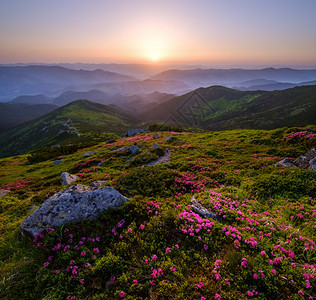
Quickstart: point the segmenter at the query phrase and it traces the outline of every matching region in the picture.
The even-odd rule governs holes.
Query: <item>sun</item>
[[[156,54],[152,54],[151,56],[151,60],[154,62],[156,62],[158,59],[158,55]]]

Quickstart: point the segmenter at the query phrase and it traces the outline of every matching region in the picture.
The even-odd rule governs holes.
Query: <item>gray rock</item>
[[[7,195],[10,191],[9,190],[1,189],[0,190],[0,197]]]
[[[149,162],[148,164],[147,162],[147,165],[152,166],[158,164],[167,163],[171,161],[171,152],[168,150],[166,150],[164,155],[158,158],[157,160]]]
[[[61,178],[62,178],[63,185],[67,185],[77,180],[79,178],[77,177],[79,176],[70,174],[67,172],[65,172],[61,174]]]
[[[316,157],[312,159],[309,161],[309,169],[314,170],[312,171],[316,171]]]
[[[88,156],[99,152],[99,150],[95,151],[90,151],[83,154],[83,156]]]
[[[110,140],[106,140],[106,144],[109,144],[115,142],[115,140],[111,139]]]
[[[102,186],[103,185],[109,181],[107,180],[98,180],[100,181],[95,181],[90,184],[90,187],[93,187],[98,188]]]
[[[297,166],[293,164],[289,158],[286,158],[274,164],[274,166],[290,167],[297,167]]]
[[[52,165],[57,165],[64,162],[64,160],[54,160],[56,161],[52,162]]]
[[[105,162],[103,161],[101,161],[101,162],[97,164],[97,166],[102,167],[103,166]]]
[[[309,162],[306,156],[301,156],[297,158],[292,162],[298,167],[301,168],[308,168],[309,166]]]
[[[153,139],[156,139],[160,137],[160,135],[158,134],[154,134],[153,137]]]
[[[217,216],[217,215],[210,210],[206,208],[201,204],[197,201],[197,199],[193,196],[190,202],[192,209],[197,213],[202,216],[207,218],[211,218],[215,220],[219,221],[221,218]]]
[[[157,144],[154,144],[150,149],[160,148],[161,147]]]
[[[40,232],[50,227],[57,227],[66,224],[81,221],[95,219],[99,216],[101,212],[110,208],[114,208],[119,206],[129,199],[125,197],[113,188],[109,187],[94,188],[78,184],[67,188],[60,192],[55,194],[46,200],[42,205],[23,221],[20,227],[20,232],[24,235],[35,237]]]
[[[310,160],[316,157],[316,151],[314,148],[310,150],[304,155],[306,156],[308,160]]]
[[[132,145],[130,146],[128,146],[122,147],[118,149],[110,151],[111,152],[116,152],[128,150],[129,151],[133,154],[135,154],[143,149],[136,147],[138,146]]]
[[[173,136],[169,136],[171,137],[167,137],[165,140],[166,144],[167,143],[173,140],[174,139],[176,138]]]
[[[310,149],[306,154],[295,159],[293,163],[298,167],[302,169],[310,169],[315,170],[314,161],[314,160],[316,157],[316,150],[314,149]]]
[[[146,132],[142,129],[138,128],[136,129],[128,129],[128,130],[125,134],[124,136],[126,136],[130,137],[141,133],[145,133]]]

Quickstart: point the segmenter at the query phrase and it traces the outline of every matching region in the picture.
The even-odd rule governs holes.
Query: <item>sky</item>
[[[92,63],[110,62],[127,63],[171,63],[204,64],[216,66],[255,66],[276,65],[310,67],[316,67],[316,0],[158,0],[112,0],[0,0],[0,63],[73,63],[77,62]]]

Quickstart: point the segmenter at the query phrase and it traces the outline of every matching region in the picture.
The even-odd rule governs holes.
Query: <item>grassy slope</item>
[[[0,103],[1,118],[0,121],[0,132],[7,130],[9,128],[30,120],[37,118],[54,110],[58,108],[58,106],[50,104],[38,104],[30,105],[22,103],[11,104],[5,103]]]
[[[202,101],[207,101],[210,107],[207,118],[212,118],[212,117],[220,115],[225,112],[232,110],[238,109],[240,105],[258,96],[263,92],[247,92],[235,90],[220,86],[214,86],[207,88],[200,88],[187,94],[176,97],[151,109],[146,110],[141,114],[146,120],[151,121],[164,121],[170,115],[176,119],[183,122],[183,120],[178,113],[178,109],[185,105],[185,107],[188,100],[190,106],[194,105],[194,99],[192,103],[190,99],[194,98],[194,94],[199,94],[203,99]]]
[[[89,142],[95,138],[104,139],[115,136],[115,134],[121,134],[129,128],[138,123],[137,119],[115,108],[83,100],[79,100],[71,103],[35,120],[22,124],[5,132],[0,135],[0,156],[5,156],[21,154],[39,148],[51,146],[55,144],[75,143],[84,142],[88,140]],[[76,127],[80,134],[80,138],[73,129],[71,133],[63,133],[58,136],[59,130],[68,130],[63,124],[69,119],[71,119],[71,126]]]
[[[263,129],[271,129],[286,126],[303,126],[315,122],[316,106],[316,86],[308,86],[298,87],[281,91],[266,92],[262,91],[240,91],[218,86],[213,86],[208,88],[201,88],[182,96],[176,97],[165,103],[161,104],[154,108],[143,112],[143,116],[147,121],[164,122],[170,116],[179,123],[183,123],[187,125],[193,120],[189,117],[185,121],[181,115],[190,108],[197,118],[197,125],[201,128],[209,130],[216,130],[246,128]],[[195,103],[189,100],[195,94],[199,94],[208,104],[208,106],[202,105],[205,109],[206,116],[202,115],[199,108],[194,108]]]
[[[271,131],[240,130],[206,133],[189,133],[179,134],[162,132],[160,137],[154,140],[151,134],[121,139],[110,145],[101,144],[64,157],[65,163],[54,166],[48,161],[30,165],[24,156],[0,159],[0,187],[22,186],[0,200],[0,270],[1,280],[0,297],[7,299],[64,299],[68,296],[74,296],[78,299],[120,299],[120,294],[123,290],[127,299],[199,299],[203,296],[212,300],[215,294],[220,294],[223,299],[248,299],[248,292],[257,291],[259,299],[300,299],[298,291],[302,290],[307,296],[316,294],[313,278],[308,279],[313,287],[308,289],[303,274],[314,273],[312,269],[304,269],[303,265],[316,263],[315,251],[311,249],[316,238],[314,200],[316,195],[315,172],[308,170],[278,168],[271,166],[283,157],[297,157],[315,145],[315,141],[303,139],[286,142],[285,137],[297,130],[284,128]],[[63,189],[59,175],[64,171],[81,174],[80,183],[88,184],[96,179],[108,179],[110,184],[131,199],[120,208],[106,212],[96,221],[70,225],[67,234],[63,228],[47,235],[47,247],[38,247],[18,234],[18,228],[23,219],[51,195]],[[172,154],[172,161],[164,166],[144,167],[127,166],[126,161],[131,155],[116,152],[110,153],[111,147],[119,147],[135,143],[146,150],[155,143],[168,147]],[[221,222],[214,221],[212,227],[207,220],[198,218],[186,208],[193,195],[219,215],[225,215]],[[48,250],[58,243],[57,238],[61,238],[62,248],[70,243],[68,234],[73,234],[71,249],[66,252]],[[77,278],[70,279],[70,273],[66,270],[71,260],[79,267]],[[100,237],[100,241],[88,241],[81,245],[79,252],[73,249],[82,237]],[[182,141],[176,140],[171,144],[165,144],[165,138],[173,134]],[[83,158],[82,153],[93,150],[100,150],[92,156]],[[92,166],[101,160],[105,162],[103,167]],[[17,178],[31,181],[26,184],[16,182]],[[242,258],[247,258],[246,269],[241,266]],[[116,226],[121,219],[126,220],[122,227]],[[294,251],[294,259],[289,258],[289,250]],[[77,165],[89,161],[91,166]],[[44,262],[49,262],[49,267],[43,267]],[[275,263],[272,267],[269,263],[270,259]],[[216,272],[222,276],[216,280]],[[109,281],[112,276],[116,277],[115,281]],[[84,284],[79,283],[79,279],[84,279]],[[82,251],[86,252],[85,256],[79,255]],[[84,267],[88,261],[92,266]],[[252,246],[248,241],[258,243]],[[282,261],[277,263],[279,257],[283,257]],[[258,274],[259,278],[255,279],[253,274]]]

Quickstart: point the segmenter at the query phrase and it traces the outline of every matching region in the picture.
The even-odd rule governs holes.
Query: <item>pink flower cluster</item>
[[[13,190],[11,191],[22,189],[26,187],[31,183],[30,179],[21,179],[19,178],[11,182],[9,182],[5,184],[0,187],[2,189],[9,190]]]

